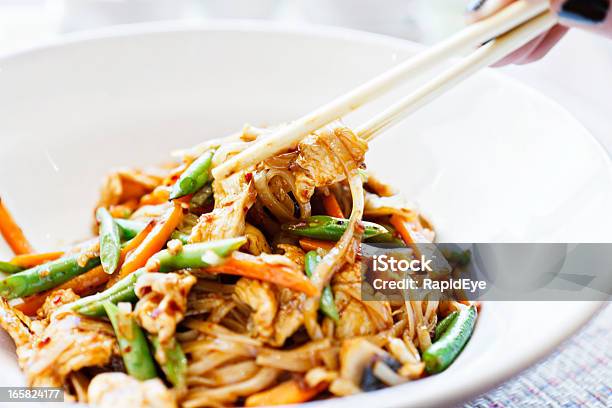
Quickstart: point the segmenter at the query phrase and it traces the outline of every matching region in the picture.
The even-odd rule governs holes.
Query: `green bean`
[[[171,235],[171,239],[176,239],[180,240],[183,244],[189,244],[189,235],[181,232],[179,231],[174,231]]]
[[[129,240],[133,238],[147,226],[148,223],[139,221],[117,218],[113,219],[117,225],[119,229],[120,236],[122,240]]]
[[[423,354],[423,360],[425,364],[426,371],[431,374],[438,373],[445,370],[457,357],[471,336],[474,328],[477,316],[477,312],[475,306],[470,306],[461,310],[453,322],[451,322],[440,338],[431,345]]]
[[[24,270],[25,269],[17,265],[12,264],[12,263],[0,261],[0,273],[12,274],[20,272]]]
[[[151,258],[159,261],[159,272],[167,272],[189,268],[197,268],[211,266],[201,257],[210,251],[220,257],[226,257],[246,242],[246,237],[240,237],[216,241],[185,245],[179,253],[173,254],[166,250],[160,251]],[[105,313],[101,302],[108,301],[115,304],[120,301],[131,302],[137,300],[134,290],[135,284],[138,279],[146,270],[142,268],[118,281],[111,287],[102,292],[80,299],[65,306],[65,307],[87,316],[100,316]]]
[[[283,230],[299,236],[303,236],[317,239],[337,241],[346,230],[349,223],[349,219],[338,218],[322,215],[312,216],[301,222],[290,224],[286,224],[282,226]],[[363,239],[368,239],[378,235],[384,234],[389,232],[386,228],[378,224],[365,221],[361,221],[364,228]]]
[[[322,292],[319,306],[322,312],[328,316],[333,320],[337,322],[339,321],[339,315],[334,300],[333,293],[330,286],[327,285]],[[312,278],[313,273],[320,262],[321,258],[316,251],[309,251],[305,256],[305,271],[308,277]]]
[[[175,184],[170,195],[170,199],[175,199],[194,193],[203,187],[208,181],[210,177],[210,170],[214,153],[214,150],[209,150],[203,154],[188,167],[179,178]]]
[[[114,304],[121,302],[133,302],[138,300],[134,290],[135,284],[138,279],[146,270],[141,268],[123,278],[110,287],[103,291],[93,295],[82,298],[65,306],[64,307],[86,316],[97,317],[103,316],[105,312],[104,310],[103,303],[108,301]]]
[[[446,316],[440,323],[438,323],[435,329],[434,341],[436,341],[445,333],[448,328],[454,321],[457,317],[459,313],[455,311]]]
[[[158,337],[154,335],[150,335],[149,338],[154,350],[154,355],[157,360],[159,365],[170,383],[175,387],[181,389],[186,386],[187,366],[187,359],[178,341],[174,337],[168,345],[162,345],[159,341]],[[160,354],[164,356],[163,362],[158,357]]]
[[[128,374],[137,379],[142,381],[157,377],[155,365],[152,357],[144,334],[142,330],[131,315],[109,301],[105,301],[103,304],[104,309],[113,327],[119,346],[120,351]]]
[[[406,247],[405,243],[401,239],[397,237],[397,234],[395,230],[392,226],[385,224],[381,224],[387,231],[387,232],[377,235],[370,238],[364,239],[364,242],[371,243],[379,243],[390,244],[396,247]]]
[[[470,263],[471,259],[471,250],[466,250],[464,251],[452,251],[449,253],[444,254],[447,261],[458,265],[459,266],[466,266]]]
[[[71,279],[100,265],[100,257],[89,258],[83,267],[79,265],[79,258],[83,255],[79,254],[75,254],[68,256],[27,269],[9,276],[0,281],[0,295],[8,299],[13,299],[19,297],[24,297],[53,288]]]
[[[139,221],[123,219],[114,219],[119,229],[121,239],[126,240],[132,239],[146,227],[147,223]],[[189,238],[188,234],[182,233],[178,231],[174,231],[171,236],[171,239],[178,239],[184,244],[189,244]]]
[[[203,258],[206,253],[211,252],[220,257],[225,257],[235,250],[239,248],[246,243],[246,237],[239,237],[215,241],[199,243],[184,245],[181,251],[176,254],[172,254],[169,250],[163,250],[157,253],[153,258],[159,262],[159,271],[164,272],[192,268],[200,268],[210,266]]]
[[[100,238],[100,257],[102,266],[105,272],[111,274],[117,269],[119,262],[121,250],[121,244],[119,228],[109,211],[105,207],[100,207],[96,212],[96,216],[97,220],[100,224],[100,229],[99,234]]]
[[[192,198],[190,202],[190,210],[194,211],[200,209],[205,206],[207,202],[212,201],[213,193],[212,184],[208,183],[195,193]]]

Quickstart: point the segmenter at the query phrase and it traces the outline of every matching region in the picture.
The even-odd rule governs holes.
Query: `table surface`
[[[582,330],[563,344],[548,358],[504,384],[464,405],[468,407],[607,407],[612,406],[612,305],[608,305]],[[569,33],[555,49],[544,59],[534,64],[501,68],[503,73],[518,79],[554,99],[585,125],[612,156],[612,41],[602,39],[583,32],[575,31]],[[41,15],[23,14],[19,10],[11,15],[4,13],[6,21],[11,20],[15,29],[8,31],[0,29],[0,53],[31,45],[56,33],[59,27],[56,21],[50,21]],[[24,24],[15,25],[15,15],[24,17]]]

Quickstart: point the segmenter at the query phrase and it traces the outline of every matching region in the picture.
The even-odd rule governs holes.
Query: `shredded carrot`
[[[111,281],[113,282],[126,276],[145,265],[148,259],[163,248],[166,243],[183,218],[183,211],[180,203],[176,201],[173,205],[163,217],[153,228],[140,245],[131,252],[126,258],[120,270],[115,275]]]
[[[153,229],[155,224],[152,220],[133,238],[125,244],[121,251],[120,262],[121,264],[125,260],[126,256],[132,252],[135,249],[140,246],[145,239]]]
[[[402,239],[407,246],[411,246],[415,244],[415,240],[412,236],[411,231],[406,227],[405,220],[400,216],[395,214],[390,217],[390,222],[392,225],[400,235]]]
[[[55,260],[63,256],[64,252],[60,251],[43,253],[33,254],[27,254],[17,255],[9,262],[15,265],[25,268],[30,268],[51,261]]]
[[[140,205],[155,205],[164,203],[168,201],[170,192],[165,186],[157,186],[152,192],[145,195],[141,197],[140,201]]]
[[[24,298],[22,303],[14,307],[27,315],[35,315],[37,311],[44,303],[46,297],[50,295],[53,291],[61,289],[72,289],[77,295],[84,296],[91,294],[100,286],[108,282],[112,275],[106,273],[101,266],[99,266],[91,270],[70,280],[55,288]],[[153,227],[153,223],[150,223],[121,249],[121,260],[123,260],[130,252],[141,244]]]
[[[8,210],[4,205],[0,197],[0,232],[12,250],[16,255],[27,254],[33,252],[33,248]]]
[[[320,240],[309,238],[300,238],[299,243],[303,250],[307,251],[316,250],[321,248],[327,251],[331,250],[334,246],[336,242]]]
[[[110,205],[109,211],[114,218],[128,218],[138,207],[138,201],[134,200],[131,200],[123,204],[115,205]]]
[[[208,267],[206,271],[212,273],[221,273],[246,277],[269,282],[298,291],[303,292],[310,296],[317,295],[317,289],[303,273],[299,269],[283,264],[269,264],[254,256],[241,253],[234,253],[233,256],[220,265]]]
[[[344,216],[340,206],[334,194],[330,193],[323,196],[323,204],[327,215],[334,217],[340,218],[344,218]]]
[[[314,387],[309,387],[301,381],[293,379],[284,382],[270,389],[253,394],[246,399],[245,404],[247,407],[280,405],[300,403],[308,401],[327,388],[328,384],[324,382]]]

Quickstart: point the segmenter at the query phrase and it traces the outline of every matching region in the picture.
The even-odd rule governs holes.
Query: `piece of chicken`
[[[309,201],[316,187],[328,186],[345,179],[347,163],[352,162],[348,167],[360,167],[364,160],[364,156],[367,149],[367,143],[356,135],[348,128],[337,124],[323,129],[304,138],[298,145],[298,155],[291,168],[295,177],[297,189],[296,199],[303,203]]]
[[[70,289],[59,289],[54,291],[46,297],[44,303],[37,312],[37,314],[41,319],[49,318],[53,312],[61,307],[62,305],[70,303],[79,299],[79,295],[75,294],[73,290],[69,288]]]
[[[187,300],[190,289],[196,282],[196,278],[190,274],[167,273],[147,273],[138,278],[135,288],[136,294],[139,298],[134,313],[140,325],[150,333],[158,334],[159,342],[164,344],[172,340],[178,323],[184,318],[187,308]]]
[[[126,374],[117,372],[101,373],[94,377],[88,388],[88,400],[91,405],[101,408],[173,408],[177,407],[176,397],[173,392],[167,389],[164,385],[161,380],[157,378],[144,381],[140,381]]]
[[[59,312],[52,315],[49,320],[49,324],[43,328],[40,324],[38,330],[31,320],[8,305],[4,299],[0,298],[0,325],[9,333],[16,345],[18,360],[24,372],[29,386],[38,386],[61,387],[69,374],[77,371],[85,367],[102,366],[108,363],[116,347],[116,343],[114,333],[110,325],[104,322],[80,316],[72,312]]]
[[[243,171],[221,180],[215,180],[213,183],[213,189],[215,200],[215,206],[212,212],[204,214],[200,217],[189,238],[191,242],[203,242],[228,238],[236,237],[244,234],[246,225],[246,214],[255,201],[256,197],[256,192],[252,181],[247,179],[248,171]]]
[[[375,334],[382,330],[389,328],[393,325],[393,321],[390,304],[382,301],[373,302],[361,301],[361,267],[359,263],[345,265],[334,277],[332,283],[332,288],[340,318],[335,331],[336,338],[344,339]]]
[[[68,374],[75,372],[85,367],[102,366],[108,363],[116,347],[116,342],[114,332],[108,323],[80,316],[72,312],[58,312],[51,316],[49,324],[31,345],[31,355],[22,364],[29,386],[49,386],[58,387],[63,385]]]
[[[296,332],[301,327],[304,322],[304,314],[303,310],[306,297],[304,293],[293,291],[287,288],[280,288],[278,293],[279,303],[279,308],[276,320],[274,326],[274,337],[267,342],[273,346],[278,347],[283,346],[286,340]]]
[[[274,332],[274,322],[278,309],[278,303],[273,285],[266,282],[245,278],[242,278],[236,283],[234,295],[237,301],[241,302],[249,306],[252,311],[247,327],[252,337],[258,338],[265,340],[271,337]]]

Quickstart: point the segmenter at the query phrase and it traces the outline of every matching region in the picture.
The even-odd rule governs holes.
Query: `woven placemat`
[[[547,407],[612,407],[612,302],[608,304],[602,311],[578,333],[558,347],[548,358],[492,391],[480,396],[464,406],[464,408]]]

